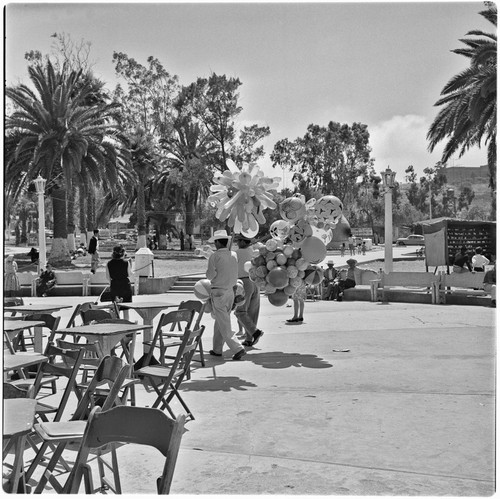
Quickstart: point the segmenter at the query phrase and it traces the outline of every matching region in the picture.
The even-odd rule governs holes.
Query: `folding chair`
[[[32,314],[24,316],[24,320],[31,321],[36,321],[45,323],[41,327],[49,330],[48,342],[53,342],[53,340],[61,318],[47,313],[40,314]],[[14,348],[17,350],[20,346],[21,350],[26,351],[27,341],[25,340],[30,340],[31,346],[34,346],[34,334],[26,334],[24,330],[18,335],[18,339],[14,343]]]
[[[156,331],[160,330],[160,334],[156,343],[154,339],[150,342],[144,342],[144,345],[149,345],[152,352],[155,348],[159,350],[159,359],[160,363],[164,363],[165,360],[170,360],[175,359],[175,356],[165,354],[168,347],[177,347],[181,344],[179,340],[183,335],[182,328],[184,332],[191,327],[195,312],[193,309],[185,309],[183,310],[177,310],[161,315]],[[179,328],[179,332],[174,331],[177,326]],[[172,339],[177,340],[172,342]]]
[[[114,356],[105,356],[101,361],[95,374],[78,404],[73,416],[68,422],[44,422],[35,424],[34,428],[42,443],[35,457],[26,472],[26,479],[29,480],[39,465],[46,466],[46,470],[42,475],[35,489],[34,493],[41,493],[49,481],[59,494],[62,490],[62,486],[54,476],[54,471],[58,462],[63,461],[62,455],[68,443],[80,441],[84,434],[86,424],[85,420],[95,406],[101,404],[104,411],[119,403],[119,393],[129,368],[122,360]],[[45,453],[49,445],[57,445],[49,462],[45,463]],[[99,389],[103,384],[107,384],[107,393],[103,399],[103,393],[99,393]]]
[[[200,329],[193,331],[186,329],[182,338],[181,343],[178,348],[176,357],[170,365],[149,365],[148,358],[152,356],[153,347],[149,352],[145,366],[135,371],[134,374],[145,379],[153,388],[157,395],[156,401],[152,404],[153,408],[161,407],[162,410],[166,409],[174,419],[175,415],[170,406],[170,403],[175,395],[190,419],[195,420],[194,416],[178,392],[179,387],[189,372],[191,359],[194,353],[198,347],[199,341],[204,330],[204,325]],[[161,328],[157,328],[153,342],[153,346],[158,341],[161,336]]]
[[[24,300],[20,297],[4,297],[4,307],[9,307],[13,306],[24,305]],[[10,313],[10,318],[14,317],[15,316],[16,316],[17,311],[16,313],[15,311]],[[22,318],[22,315],[17,317]]]
[[[197,314],[194,326],[192,328],[196,330],[200,328],[201,324],[201,320],[205,311],[206,303],[201,301],[193,300],[186,301],[182,301],[178,308],[180,310],[185,309],[190,310],[194,310]],[[200,359],[193,358],[194,361],[200,362],[202,367],[204,367],[205,363],[203,350],[202,339],[200,338],[198,351],[200,355]]]
[[[151,446],[155,448],[166,458],[161,476],[156,479],[157,494],[169,494],[185,424],[185,418],[182,414],[174,420],[169,417],[160,410],[151,408],[127,407],[121,406],[105,411],[95,407],[88,420],[80,448],[72,471],[62,493],[78,493],[82,477],[90,474],[87,463],[91,449],[101,448],[106,445],[120,442]],[[102,456],[98,456],[101,489],[110,488],[117,494],[122,493],[115,447],[113,444],[112,449],[112,464],[111,469],[113,473],[115,489],[104,475],[103,463]]]
[[[35,378],[13,380],[10,384],[16,387],[29,389],[32,385],[36,397],[42,386],[47,383],[54,383],[61,378],[67,378],[66,385],[57,406],[44,403],[37,399],[36,413],[40,420],[44,421],[48,421],[48,415],[53,414],[53,421],[58,421],[61,419],[70,396],[73,391],[78,395],[78,389],[76,385],[76,379],[80,365],[83,359],[83,351],[79,350],[68,350],[57,347],[52,344],[48,344],[45,354],[50,360],[41,364],[38,369]]]
[[[108,319],[115,319],[116,317],[112,313],[105,310],[99,309],[88,309],[90,310],[80,312],[81,317],[84,325],[88,325],[93,321],[97,322]]]
[[[32,446],[34,445],[30,439],[29,432],[25,427],[23,430],[14,434],[7,436],[4,435],[3,442],[3,453],[2,463],[4,467],[11,468],[12,472],[8,478],[4,473],[3,484],[3,489],[5,492],[18,493],[27,493],[24,474],[23,457],[24,449],[26,440],[28,440]],[[3,382],[3,399],[34,399],[34,391],[33,387],[26,391],[19,388],[9,383]],[[14,459],[12,465],[7,463],[6,459],[9,453],[12,448],[14,448]],[[22,416],[16,413],[16,420]]]

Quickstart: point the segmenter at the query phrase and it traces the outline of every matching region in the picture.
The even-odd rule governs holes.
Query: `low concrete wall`
[[[176,275],[172,277],[157,278],[149,277],[139,277],[139,294],[159,294],[167,292],[171,288],[178,278]]]

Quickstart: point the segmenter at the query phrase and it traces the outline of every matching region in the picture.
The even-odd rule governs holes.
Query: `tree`
[[[308,188],[317,190],[324,195],[333,194],[340,198],[343,203],[353,203],[356,197],[358,177],[364,177],[374,162],[370,157],[369,134],[367,125],[356,123],[350,125],[331,122],[325,128],[312,124],[308,126],[306,134],[290,143],[287,139],[278,142],[275,146],[271,155],[273,166],[287,167],[291,171],[300,174],[300,180],[307,183]]]
[[[14,191],[8,192],[16,198],[39,173],[47,180],[47,192],[52,197],[54,218],[54,237],[49,262],[55,265],[68,264],[70,259],[67,242],[67,193],[72,190],[75,175],[82,170],[82,164],[90,165],[98,172],[109,159],[116,168],[115,162],[121,142],[115,119],[116,106],[100,104],[89,106],[84,102],[92,88],[83,77],[81,71],[70,71],[65,65],[57,72],[49,59],[44,66],[37,64],[28,67],[28,73],[35,90],[23,84],[6,89],[6,95],[14,104],[16,110],[6,119],[6,150],[12,151],[6,161],[6,178],[8,182],[20,178]]]
[[[457,207],[458,210],[466,209],[470,209],[469,208],[475,196],[475,193],[470,186],[463,186],[460,190]]]
[[[456,152],[461,157],[472,146],[481,146],[483,139],[488,148],[488,164],[490,175],[490,186],[492,190],[496,191],[496,99],[497,39],[495,33],[488,33],[478,30],[472,30],[465,35],[475,37],[459,40],[467,46],[451,51],[470,59],[470,66],[450,80],[441,92],[442,98],[436,102],[435,106],[444,106],[439,112],[428,131],[429,149],[432,152],[440,141],[447,140],[442,156],[442,161],[446,163]],[[478,13],[497,27],[497,6],[492,2],[487,2],[488,9]]]

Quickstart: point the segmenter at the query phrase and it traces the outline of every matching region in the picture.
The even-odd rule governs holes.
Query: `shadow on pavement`
[[[182,391],[218,391],[229,392],[233,390],[245,391],[249,388],[255,388],[257,385],[234,376],[229,376],[227,377],[221,377],[213,378],[211,377],[205,380],[200,380],[185,382],[182,386]]]
[[[315,369],[332,368],[332,365],[315,355],[311,354],[287,353],[277,351],[273,352],[251,353],[245,357],[245,361],[250,361],[265,368],[272,369],[282,369],[292,367],[303,367]]]

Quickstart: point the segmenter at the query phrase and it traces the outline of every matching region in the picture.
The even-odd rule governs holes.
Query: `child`
[[[292,296],[294,308],[294,314],[292,319],[285,320],[288,324],[298,324],[303,322],[304,305],[306,297],[306,285],[304,282],[297,288]]]

